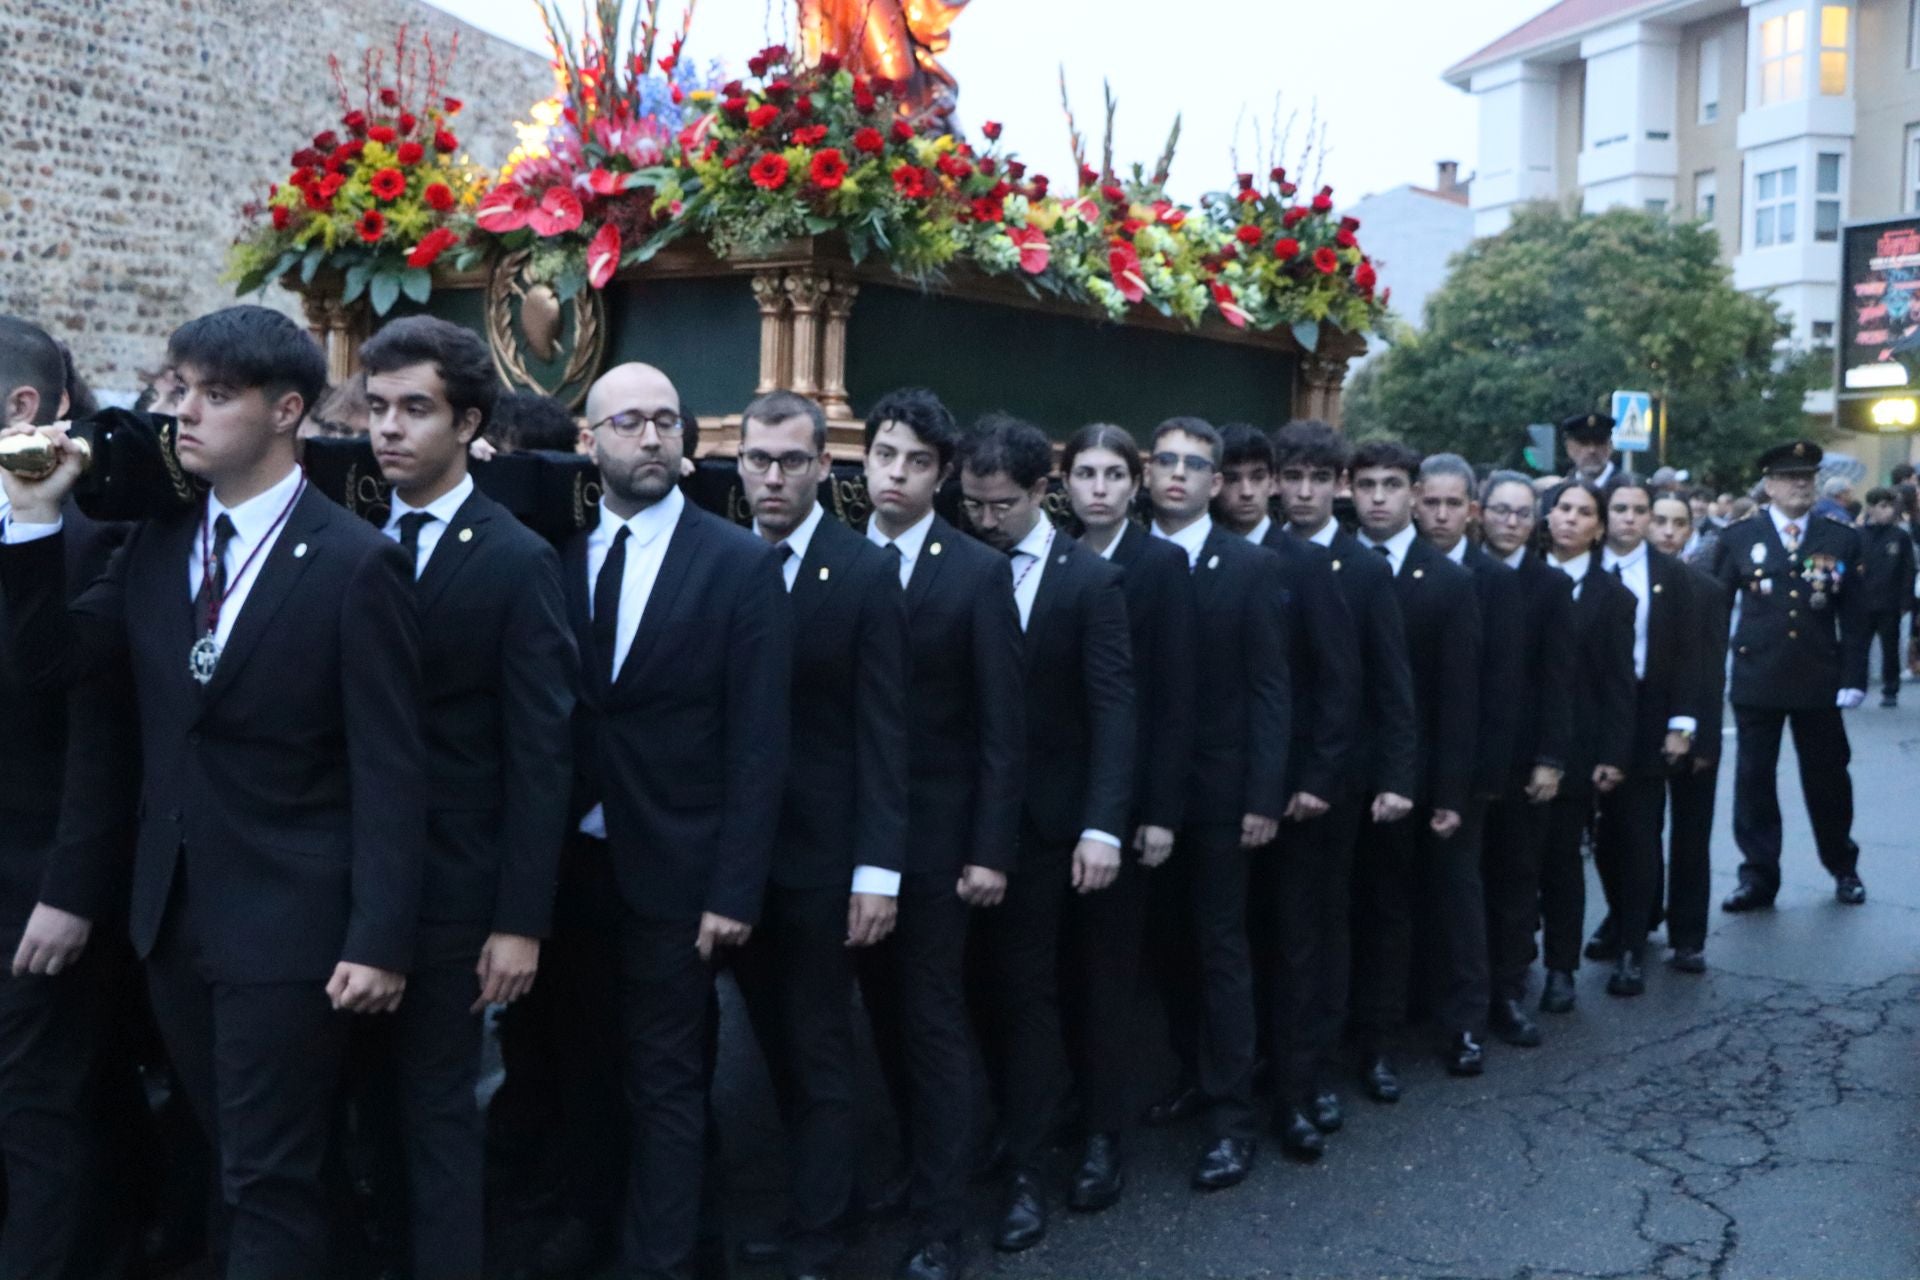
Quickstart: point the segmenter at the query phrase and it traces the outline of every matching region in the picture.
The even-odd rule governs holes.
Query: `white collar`
[[[1634,551],[1623,556],[1617,554],[1610,548],[1604,549],[1603,566],[1609,572],[1617,566],[1632,570],[1647,560],[1649,544],[1643,540]]]
[[[475,489],[475,483],[468,473],[451,489],[423,507],[415,507],[405,501],[397,492],[393,494],[390,517],[385,527],[390,530],[396,528],[404,515],[417,512],[429,514],[442,523],[450,525],[455,515]]]
[[[935,514],[930,508],[923,517],[895,538],[889,538],[880,528],[876,517],[869,519],[867,533],[869,541],[875,545],[884,547],[890,543],[898,546],[903,557],[910,562],[917,560],[929,535]]]
[[[1358,535],[1363,544],[1369,547],[1386,547],[1396,564],[1403,562],[1417,532],[1415,526],[1410,522],[1404,528],[1384,541],[1376,541],[1362,529]]]
[[[1784,544],[1786,527],[1790,523],[1798,526],[1801,538],[1805,537],[1816,514],[1812,509],[1798,518],[1788,518],[1776,507],[1769,504],[1767,510],[1776,530]]]
[[[624,524],[636,545],[645,546],[673,527],[681,517],[686,502],[679,486],[674,486],[664,498],[624,521],[615,514],[603,499],[601,506],[598,533],[610,541]]]
[[[1337,522],[1330,518],[1320,528],[1310,535],[1301,533],[1298,527],[1290,523],[1287,527],[1288,531],[1305,538],[1310,543],[1324,547],[1331,547],[1337,532]]]
[[[1187,555],[1190,566],[1197,563],[1202,550],[1213,529],[1213,524],[1210,514],[1203,513],[1196,521],[1177,532],[1170,534],[1162,531],[1156,519],[1152,527],[1153,535],[1178,545]]]
[[[1519,569],[1525,559],[1527,550],[1524,544],[1508,556],[1500,558],[1501,562],[1514,569]]]
[[[1123,521],[1121,527],[1098,554],[1101,558],[1109,561],[1113,560],[1120,544],[1127,535],[1129,521]]]
[[[1455,544],[1452,549],[1444,553],[1453,563],[1464,565],[1464,559],[1468,546],[1468,541],[1463,535]]]
[[[1257,526],[1245,535],[1246,540],[1257,545],[1263,544],[1273,526],[1271,515],[1263,517]]]
[[[1568,561],[1561,561],[1550,551],[1543,557],[1546,564],[1570,577],[1576,583],[1582,582],[1587,573],[1592,561],[1591,552],[1581,554]]]
[[[285,477],[263,492],[231,508],[227,507],[209,490],[206,516],[208,528],[223,514],[229,518],[239,539],[249,546],[256,546],[278,522],[304,480],[304,473],[296,464]]]
[[[797,563],[804,561],[810,542],[824,515],[824,507],[816,500],[809,513],[798,526],[779,542],[785,543],[791,550],[793,560]],[[763,536],[758,520],[753,523],[756,536]]]
[[[1043,512],[1039,516],[1030,530],[1012,550],[1012,554],[1024,554],[1040,559],[1046,555],[1054,533],[1054,528],[1051,521]]]

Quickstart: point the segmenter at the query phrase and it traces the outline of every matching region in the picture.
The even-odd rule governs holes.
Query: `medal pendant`
[[[189,663],[190,675],[201,685],[205,685],[213,678],[222,649],[212,634],[201,636],[190,650]]]
[[[1814,591],[1809,598],[1810,607],[1816,610],[1824,610],[1828,605],[1828,597],[1823,591]]]

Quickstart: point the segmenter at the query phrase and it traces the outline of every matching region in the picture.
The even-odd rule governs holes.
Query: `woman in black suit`
[[[1540,1005],[1542,1012],[1565,1013],[1574,1007],[1573,970],[1578,966],[1585,911],[1585,877],[1580,852],[1582,835],[1592,818],[1598,796],[1612,791],[1624,777],[1629,758],[1635,705],[1634,635],[1635,599],[1630,590],[1602,569],[1601,544],[1606,525],[1601,491],[1586,481],[1570,480],[1549,491],[1543,503],[1547,513],[1540,547],[1544,563],[1568,576],[1573,597],[1572,623],[1575,647],[1572,727],[1564,776],[1550,807],[1541,874],[1542,935],[1546,982]]]

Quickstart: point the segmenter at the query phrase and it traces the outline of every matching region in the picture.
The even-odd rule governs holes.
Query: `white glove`
[[[1838,691],[1836,699],[1836,706],[1841,709],[1846,710],[1854,709],[1861,705],[1865,697],[1865,691],[1860,689],[1843,689]]]

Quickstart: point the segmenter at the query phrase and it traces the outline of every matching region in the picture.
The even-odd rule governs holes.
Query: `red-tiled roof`
[[[1549,8],[1453,66],[1445,73],[1449,78],[1468,68],[1518,53],[1616,17],[1621,17],[1640,9],[1650,7],[1653,0],[1561,0]]]

